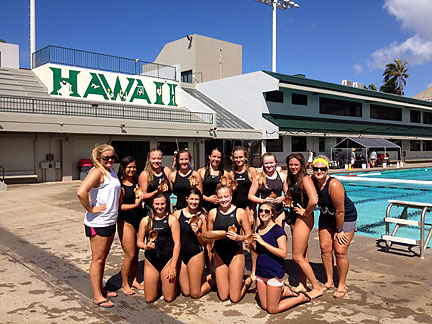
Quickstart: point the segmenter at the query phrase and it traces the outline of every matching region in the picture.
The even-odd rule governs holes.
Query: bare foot
[[[334,288],[334,283],[332,282],[328,282],[328,281],[322,286],[323,290],[324,291],[329,290]]]
[[[307,292],[307,288],[301,283],[300,282],[298,286],[293,288],[292,290],[297,293],[302,292]]]
[[[308,293],[311,299],[314,299],[322,296],[323,294],[323,290],[320,286],[320,289],[313,289]]]
[[[281,298],[292,297],[296,297],[299,295],[294,290],[289,287],[285,286],[283,286],[281,296]]]
[[[312,299],[308,293],[306,292],[300,292],[299,295],[300,296],[302,297],[303,301],[301,302],[306,303],[307,303],[311,301]]]
[[[346,294],[347,292],[346,288],[344,289],[338,288],[336,292],[333,295],[333,297],[339,299],[343,298]]]
[[[122,291],[125,295],[130,296],[135,294],[135,292],[129,287],[124,287],[126,288],[121,288]]]
[[[134,280],[132,284],[132,287],[138,290],[144,290],[144,285],[140,283],[139,282]]]
[[[108,291],[104,289],[102,291],[103,296],[106,297],[112,297],[110,298],[116,297],[118,296],[117,292],[113,291]]]

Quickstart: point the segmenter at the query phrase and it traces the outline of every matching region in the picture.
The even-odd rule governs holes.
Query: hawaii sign
[[[67,67],[59,65],[46,64],[33,70],[39,79],[43,82],[51,96],[72,99],[80,99],[133,104],[138,105],[152,105],[178,107],[176,100],[178,92],[178,83],[162,79],[136,75],[131,76],[122,74],[78,68]]]

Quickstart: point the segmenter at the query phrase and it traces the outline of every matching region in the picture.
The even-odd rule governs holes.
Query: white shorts
[[[277,287],[282,287],[284,284],[284,278],[280,279],[276,277],[272,278],[269,279],[257,276],[256,275],[256,280],[265,284],[266,284],[270,286]]]

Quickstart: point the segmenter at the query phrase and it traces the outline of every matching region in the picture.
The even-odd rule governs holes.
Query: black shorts
[[[91,237],[97,235],[105,237],[109,237],[115,233],[116,229],[116,224],[113,225],[105,227],[90,227],[86,225],[84,225],[85,227],[85,233],[87,237]]]

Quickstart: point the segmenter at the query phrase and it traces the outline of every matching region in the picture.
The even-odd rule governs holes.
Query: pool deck
[[[92,305],[91,292],[87,271],[90,263],[89,243],[82,224],[84,212],[76,196],[79,182],[10,185],[8,191],[0,192],[1,209],[0,214],[0,323],[57,323],[61,321],[87,323],[169,323],[173,322],[194,323],[275,323],[285,320],[296,320],[300,323],[432,323],[432,251],[427,250],[422,261],[416,253],[417,247],[410,251],[404,245],[390,253],[383,250],[384,242],[366,237],[356,236],[350,248],[350,271],[348,275],[348,295],[342,300],[333,299],[332,292],[325,292],[322,297],[279,314],[270,315],[260,309],[256,302],[254,290],[249,291],[243,300],[237,304],[219,301],[215,291],[196,301],[179,295],[174,302],[167,304],[161,299],[152,305],[147,305],[142,294],[126,296],[119,292],[119,296],[113,300],[117,305],[110,309],[102,309]],[[117,235],[106,264],[105,280],[114,287],[118,286],[120,269],[123,253]],[[322,282],[325,277],[319,254],[319,245],[316,229],[310,236],[310,260],[318,279]],[[298,281],[298,271],[289,251],[285,265],[286,270],[292,283]]]

